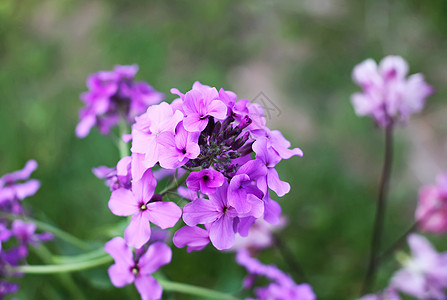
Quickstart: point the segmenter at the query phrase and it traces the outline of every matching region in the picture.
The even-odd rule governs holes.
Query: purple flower
[[[19,219],[15,219],[12,224],[11,232],[19,241],[22,246],[36,245],[40,242],[44,242],[53,239],[53,235],[47,232],[40,234],[35,234],[36,228],[36,224],[32,222],[25,222]]]
[[[438,254],[426,238],[416,234],[411,234],[408,238],[408,242],[413,256],[404,261],[404,267],[393,275],[390,287],[395,289],[404,293],[415,297],[419,299],[433,299],[442,300],[446,299],[445,294],[447,286],[447,253]]]
[[[202,85],[200,88],[194,88],[183,96],[183,109],[185,114],[184,125],[186,129],[191,132],[199,132],[205,129],[209,121],[207,118],[211,116],[217,119],[222,120],[226,118],[227,112],[227,107],[222,101],[218,100],[219,94],[215,88]]]
[[[231,250],[248,249],[254,249],[258,250],[270,247],[274,243],[273,233],[283,228],[286,224],[286,221],[283,217],[277,225],[272,225],[260,218],[258,220],[252,217],[246,222],[241,221],[238,225],[238,233],[241,235],[236,237],[235,243]],[[241,228],[243,223],[247,223],[245,224],[245,228]]]
[[[0,178],[0,205],[5,202],[8,202],[16,200],[22,200],[27,197],[34,195],[40,187],[40,183],[38,180],[32,179],[24,182],[20,182],[28,179],[31,175],[37,168],[37,162],[33,160],[29,160],[23,169],[5,175]]]
[[[177,126],[175,134],[171,132],[162,132],[158,137],[158,143],[162,146],[159,157],[160,166],[166,169],[175,169],[182,166],[190,159],[195,159],[200,153],[200,148],[198,144],[198,140],[199,136],[198,133],[191,133],[185,130],[182,121]]]
[[[1,279],[0,282],[0,299],[2,299],[6,296],[10,294],[12,294],[18,292],[19,288],[18,284],[14,283],[8,282],[5,280]]]
[[[316,297],[310,285],[306,284],[296,284],[289,275],[285,274],[275,266],[271,265],[265,265],[255,258],[251,257],[249,253],[246,249],[242,249],[237,252],[236,260],[238,264],[245,267],[251,276],[264,276],[273,281],[266,287],[255,289],[255,293],[258,298],[256,299],[265,300],[270,299],[287,300],[292,299],[315,300]]]
[[[209,235],[212,244],[219,250],[228,249],[233,246],[235,238],[235,227],[237,224],[239,217],[255,216],[259,217],[263,211],[263,207],[258,205],[253,205],[251,211],[249,211],[244,215],[238,213],[235,208],[230,205],[227,196],[228,185],[225,183],[221,187],[217,189],[215,193],[209,195],[209,200],[201,198],[195,200],[185,206],[183,212],[183,219],[188,226],[194,226],[198,224],[210,224]]]
[[[279,155],[272,147],[267,147],[267,138],[261,138],[256,140],[253,144],[252,148],[256,154],[256,159],[258,159],[265,165],[267,169],[267,173],[264,180],[261,181],[261,189],[265,195],[268,191],[268,188],[272,189],[280,198],[290,191],[290,185],[286,182],[280,180],[278,173],[274,167],[281,161],[281,157]]]
[[[87,84],[89,91],[81,95],[81,100],[85,103],[85,107],[80,111],[80,121],[76,128],[76,135],[80,138],[86,137],[89,133],[92,127],[97,126],[102,134],[108,134],[110,130],[113,126],[117,125],[123,116],[128,123],[133,123],[134,117],[144,112],[146,108],[150,105],[158,103],[163,99],[163,94],[156,91],[149,85],[144,82],[135,82],[134,77],[138,70],[138,66],[134,65],[128,66],[118,66],[112,71],[101,71],[90,76],[87,80]]]
[[[191,172],[186,181],[188,188],[193,191],[199,191],[205,194],[210,194],[215,192],[218,187],[222,186],[225,180],[226,180],[224,176],[219,172],[211,169],[206,169],[196,172]]]
[[[92,171],[96,177],[100,179],[104,179],[107,187],[108,186],[112,192],[113,191],[120,188],[130,189],[131,185],[130,180],[131,182],[131,156],[126,156],[128,157],[124,157],[120,160],[115,168],[110,168],[103,166],[98,167],[93,169]]]
[[[7,228],[5,224],[0,223],[0,253],[2,250],[2,242],[8,241],[11,236],[11,231]]]
[[[356,113],[360,116],[369,115],[373,117],[378,125],[385,127],[396,121],[407,121],[410,115],[421,111],[424,105],[425,98],[433,93],[433,88],[424,81],[423,75],[419,74],[415,74],[406,78],[408,71],[408,65],[403,58],[396,56],[387,56],[381,61],[379,67],[373,59],[368,59],[355,67],[353,71],[353,80],[362,87],[363,92],[354,94],[351,99]]]
[[[164,132],[170,132],[174,135],[176,126],[183,119],[183,114],[179,111],[173,111],[170,105],[165,102],[149,107],[146,113],[136,118],[136,122],[133,126],[132,133],[133,141],[131,151],[134,153],[144,154],[144,159],[142,163],[145,169],[153,167],[159,160],[162,147],[159,140],[160,134]],[[133,176],[135,180],[140,178],[142,174],[137,177]]]
[[[401,300],[401,298],[397,292],[393,289],[392,288],[388,288],[383,291],[383,292],[376,294],[369,294],[362,297],[356,300]]]
[[[128,247],[123,238],[116,237],[105,244],[105,251],[111,255],[115,259],[115,264],[108,269],[109,276],[114,286],[118,287],[122,287],[129,284],[134,283],[142,299],[145,300],[160,299],[162,295],[162,287],[152,275],[155,272],[162,266],[171,262],[172,255],[172,251],[166,244],[159,242],[153,244],[140,256],[134,257],[132,250]]]
[[[246,213],[250,211],[253,205],[259,205],[262,201],[264,195],[257,185],[257,181],[262,180],[266,175],[267,171],[265,166],[260,160],[251,160],[240,167],[235,176],[231,179],[228,190],[228,203],[232,206],[240,213]]]
[[[181,217],[182,211],[175,203],[159,201],[159,197],[153,197],[155,192],[156,182],[151,169],[147,169],[140,180],[133,181],[131,190],[121,188],[113,191],[108,204],[110,209],[115,215],[122,216],[132,216],[129,226],[125,229],[125,238],[127,243],[135,248],[139,248],[145,244],[151,236],[150,221],[163,229],[173,227]]]

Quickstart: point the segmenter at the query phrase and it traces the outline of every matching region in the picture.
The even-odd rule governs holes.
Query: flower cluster
[[[281,206],[270,198],[270,190],[274,191],[280,198],[290,191],[290,185],[280,180],[275,167],[280,161],[296,155],[303,156],[299,148],[290,149],[291,144],[279,132],[266,127],[262,107],[245,99],[238,100],[235,93],[207,86],[196,81],[191,90],[184,94],[176,89],[170,91],[179,97],[170,104],[165,102],[149,106],[146,112],[136,117],[130,134],[123,137],[124,142],[132,141],[131,156],[122,158],[115,168],[100,167],[93,170],[96,176],[105,180],[112,192],[108,205],[113,214],[120,216],[132,216],[124,234],[124,239],[118,242],[139,251],[146,248],[151,236],[151,223],[163,229],[174,227],[181,217],[186,224],[175,233],[173,241],[177,247],[188,246],[188,251],[203,249],[210,242],[219,250],[230,249],[235,243],[236,235],[247,237],[253,224],[264,222],[275,225],[280,224]],[[179,196],[190,202],[181,209],[176,203],[169,201],[167,195],[177,190]],[[161,190],[157,188],[158,183],[165,177],[170,177],[174,186]],[[115,267],[114,276],[125,268]]]
[[[101,71],[90,76],[87,80],[87,86],[89,90],[81,95],[81,100],[85,103],[85,107],[79,113],[80,121],[76,128],[76,135],[80,138],[86,137],[89,133],[92,127],[97,126],[99,130],[102,134],[108,134],[113,127],[123,118],[129,123],[133,123],[134,117],[144,112],[148,106],[159,102],[163,100],[163,94],[154,90],[151,86],[144,82],[137,82],[133,80],[138,70],[138,66],[134,65],[126,66],[116,65],[113,71]]]
[[[353,79],[358,85],[362,87],[363,92],[354,94],[351,99],[356,113],[361,116],[368,115],[372,116],[380,127],[386,127],[397,121],[407,121],[410,115],[421,111],[424,105],[425,98],[433,93],[433,88],[426,83],[422,74],[414,74],[406,78],[408,71],[408,65],[403,58],[396,56],[387,56],[377,65],[375,61],[371,59],[366,60],[355,67],[353,73]]]
[[[18,276],[11,268],[19,265],[28,255],[28,247],[37,245],[38,243],[52,239],[52,235],[48,233],[36,234],[36,225],[32,222],[26,222],[18,218],[23,216],[25,212],[22,204],[22,200],[35,194],[40,186],[39,181],[34,179],[28,179],[37,167],[37,163],[33,160],[28,161],[23,169],[7,174],[0,178],[0,279],[0,298],[3,298],[6,294],[15,293],[18,289],[18,285],[7,281],[3,278]]]
[[[421,188],[419,195],[418,207],[417,207],[415,215],[417,221],[421,229],[428,232],[439,233],[445,233],[447,230],[447,174],[438,174],[436,185],[431,185]]]
[[[424,299],[445,300],[447,289],[447,252],[439,253],[434,249],[427,239],[417,234],[411,234],[408,238],[408,243],[413,257],[403,257],[403,268],[395,273],[388,288],[380,295],[369,295],[365,296],[360,300],[368,300],[372,299],[385,300],[400,300],[399,292],[420,299]]]
[[[297,299],[302,300],[315,300],[316,297],[310,285],[306,284],[296,284],[291,277],[284,273],[275,266],[271,265],[265,265],[256,259],[250,256],[249,252],[244,249],[238,251],[236,259],[237,263],[246,268],[250,275],[244,280],[244,288],[248,289],[252,288],[253,284],[257,277],[264,276],[272,282],[268,286],[255,288],[254,292],[258,300],[266,300],[270,299],[281,300]]]

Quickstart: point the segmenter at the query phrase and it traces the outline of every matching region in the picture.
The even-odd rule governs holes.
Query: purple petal
[[[273,190],[280,197],[284,196],[286,194],[290,191],[290,185],[286,182],[280,180],[279,177],[278,173],[274,168],[270,168],[269,167],[267,176],[268,184],[269,188]]]
[[[174,245],[179,248],[184,248],[182,247],[188,246],[188,252],[194,251],[198,251],[204,248],[210,241],[208,231],[196,226],[192,227],[188,226],[184,226],[178,230],[174,235],[173,240]]]
[[[224,215],[213,223],[210,230],[210,239],[213,245],[219,250],[229,249],[233,246],[235,238],[235,234],[233,225],[234,219]]]
[[[205,224],[210,223],[214,221],[222,215],[216,206],[212,201],[200,198],[188,204],[183,208],[183,219],[185,223],[189,226],[194,226],[198,224]]]
[[[131,246],[136,248],[140,248],[150,239],[151,231],[149,222],[144,212],[140,212],[132,216],[130,223],[126,229],[124,235],[127,244]]]
[[[117,264],[132,267],[134,263],[133,260],[133,255],[131,250],[127,245],[125,241],[122,237],[116,237],[109,241],[105,244],[104,249],[108,254],[112,256]]]
[[[207,109],[208,115],[215,117],[217,119],[222,120],[226,118],[227,112],[227,107],[222,101],[218,100],[215,100],[211,102]]]
[[[142,300],[156,300],[161,299],[162,295],[162,291],[163,291],[161,286],[157,281],[156,279],[151,276],[138,276],[135,280],[135,285],[140,295]]]
[[[133,193],[129,190],[121,188],[112,192],[110,199],[108,203],[108,206],[112,213],[118,216],[128,216],[132,215],[136,213],[140,210],[139,204]]]
[[[141,256],[138,262],[138,265],[140,269],[140,274],[144,275],[148,275],[153,273],[157,271],[160,267],[170,263],[172,258],[172,251],[170,247],[165,244],[161,242],[156,242],[149,246],[148,250]]]
[[[280,223],[281,211],[281,206],[275,201],[267,197],[267,200],[265,200],[264,207],[264,220],[273,225],[276,225]]]
[[[149,220],[158,226],[163,229],[169,228],[175,226],[182,214],[182,210],[173,202],[164,202],[159,201],[155,202],[151,202],[147,204],[147,210],[146,212]]]
[[[198,114],[194,113],[196,114],[191,114],[186,116],[184,119],[184,126],[187,131],[192,132],[200,132],[204,130],[207,125],[209,121],[207,117],[204,118]]]
[[[15,192],[18,199],[22,200],[27,197],[34,195],[38,190],[40,187],[40,183],[37,179],[32,179],[24,183],[16,184],[14,186]]]
[[[112,284],[116,287],[122,287],[131,283],[134,281],[134,276],[131,271],[131,267],[126,265],[119,264],[115,264],[111,266],[110,266],[108,270],[108,274],[111,280]]]
[[[132,191],[135,195],[135,199],[140,203],[145,203],[149,202],[154,194],[157,182],[156,181],[151,169],[147,169],[144,173],[140,180],[134,180],[132,183]]]

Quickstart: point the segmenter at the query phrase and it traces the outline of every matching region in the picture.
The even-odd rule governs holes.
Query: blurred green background
[[[74,134],[80,107],[79,94],[86,90],[85,80],[88,75],[102,69],[109,70],[116,64],[139,64],[138,80],[145,80],[172,99],[168,89],[175,87],[186,92],[195,81],[235,91],[240,98],[252,99],[262,91],[282,112],[272,115],[267,122],[271,128],[280,129],[293,145],[303,148],[304,158],[294,158],[278,166],[280,177],[291,183],[292,192],[279,200],[290,224],[279,234],[302,265],[319,299],[353,299],[358,296],[365,269],[382,160],[383,136],[370,119],[356,117],[350,103],[350,95],[359,89],[351,82],[351,69],[369,56],[377,60],[388,54],[402,55],[410,64],[411,73],[422,72],[438,92],[429,99],[424,113],[413,117],[408,125],[397,130],[393,175],[383,245],[389,245],[412,223],[419,185],[433,182],[438,171],[446,170],[447,135],[447,106],[443,101],[447,92],[447,38],[447,1],[322,0],[232,1],[146,1],[0,0],[0,174],[21,168],[28,159],[35,158],[40,164],[33,177],[40,179],[43,185],[37,195],[26,200],[36,218],[44,220],[86,240],[106,242],[102,230],[120,221],[106,208],[110,192],[91,172],[92,167],[115,164],[120,156],[112,141],[93,130],[86,139],[78,140]],[[209,246],[204,252],[187,254],[185,249],[174,249],[173,263],[163,269],[168,279],[229,292],[238,291],[246,271],[234,264],[234,253],[219,253]],[[73,274],[75,283],[88,299],[119,299],[138,296],[133,286],[115,290],[108,281],[105,268],[92,271]],[[21,280],[19,299],[75,299],[79,297],[53,276],[30,276]],[[288,273],[292,270],[274,248],[261,253],[262,262],[276,264]],[[398,265],[392,256],[382,269],[374,290],[383,288]],[[75,254],[77,250],[63,243],[50,244],[51,251]],[[430,236],[440,251],[447,249],[445,238]],[[165,299],[195,299],[179,294],[165,293]]]

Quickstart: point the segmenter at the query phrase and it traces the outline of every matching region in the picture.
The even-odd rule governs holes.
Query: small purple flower
[[[267,173],[264,180],[261,183],[261,190],[266,194],[269,188],[273,190],[280,198],[286,194],[290,191],[290,185],[286,182],[280,180],[278,173],[274,167],[281,161],[281,157],[279,155],[272,147],[267,147],[267,138],[261,138],[256,140],[253,144],[252,148],[256,154],[256,158],[260,160],[267,168]]]
[[[171,262],[172,252],[170,248],[165,244],[161,242],[156,242],[150,245],[148,249],[140,256],[134,257],[132,251],[127,245],[124,239],[120,237],[116,237],[105,244],[105,251],[111,255],[115,259],[115,264],[108,269],[109,276],[114,286],[118,287],[122,287],[129,284],[134,283],[140,295],[143,300],[152,300],[161,299],[162,293],[162,287],[152,275],[155,272],[162,266]]]
[[[228,189],[228,184],[224,183],[221,187],[217,189],[215,193],[209,195],[209,200],[201,198],[195,200],[184,207],[183,215],[183,219],[188,226],[194,226],[198,224],[209,224],[209,236],[212,243],[218,250],[228,249],[232,247],[234,243],[236,231],[236,227],[239,217],[243,217],[254,216],[258,217],[262,215],[263,211],[263,206],[258,204],[254,201],[251,206],[251,210],[243,214],[238,213],[235,208],[229,204],[227,193]],[[249,196],[247,200],[251,200]]]
[[[255,289],[255,293],[259,300],[277,299],[280,300],[298,299],[309,300],[315,300],[316,297],[310,285],[306,284],[296,284],[291,277],[284,273],[275,266],[271,265],[265,265],[255,258],[251,257],[249,253],[246,249],[242,249],[237,252],[236,260],[238,264],[246,268],[250,275],[248,276],[264,276],[273,281],[267,287],[257,288]]]
[[[150,221],[163,229],[173,227],[181,217],[182,211],[175,203],[159,201],[158,197],[153,197],[155,191],[156,181],[150,168],[143,174],[141,180],[133,181],[131,190],[121,188],[113,191],[108,204],[110,209],[115,215],[122,216],[132,216],[129,226],[125,229],[125,238],[127,243],[135,248],[139,248],[145,244],[151,236]]]
[[[215,192],[218,187],[222,186],[225,180],[226,180],[224,176],[219,172],[212,169],[205,169],[195,172],[191,172],[186,181],[188,188],[193,191],[199,191],[205,194],[210,194]]]
[[[257,201],[261,203],[264,196],[263,192],[257,187],[257,181],[259,181],[266,177],[267,170],[264,164],[258,160],[251,160],[241,166],[234,177],[230,180],[228,191],[228,203],[232,206],[240,213],[247,213],[252,209],[252,205],[258,205]]]
[[[113,191],[120,188],[130,189],[131,185],[131,156],[126,156],[128,157],[124,157],[120,160],[115,168],[110,168],[103,166],[98,167],[93,169],[92,171],[96,177],[100,179],[104,179],[107,187],[108,186],[112,192]]]
[[[162,132],[158,137],[158,143],[162,146],[159,157],[160,167],[167,169],[175,169],[181,167],[190,159],[195,159],[200,153],[200,148],[198,144],[198,140],[199,136],[198,133],[193,133],[186,131],[182,121],[177,126],[175,133],[169,132]]]
[[[412,253],[412,257],[404,261],[404,267],[393,275],[390,287],[397,290],[420,299],[435,299],[444,300],[447,286],[447,253],[443,253],[439,254],[432,246],[427,239],[417,234],[411,234],[408,238],[408,242]]]
[[[108,134],[112,127],[118,124],[121,118],[124,118],[129,124],[133,123],[134,117],[144,112],[149,105],[159,103],[163,98],[163,94],[154,90],[151,86],[144,82],[135,82],[134,77],[138,70],[138,65],[124,66],[117,65],[113,71],[101,71],[90,76],[87,80],[87,84],[89,91],[81,95],[81,99],[86,105],[80,112],[80,121],[76,128],[76,135],[80,138],[86,137],[89,133],[92,127],[97,126],[102,134]]]
[[[2,279],[0,281],[0,299],[3,299],[5,296],[18,292],[19,288],[19,285],[15,283],[12,283]]]
[[[399,120],[404,122],[408,120],[410,115],[422,111],[426,97],[433,93],[433,88],[427,84],[421,74],[415,74],[406,78],[408,71],[408,65],[402,57],[396,56],[387,56],[381,61],[379,67],[373,59],[368,59],[355,67],[353,71],[353,80],[362,87],[363,92],[354,94],[351,98],[356,114],[360,116],[369,115],[373,117],[378,125],[385,127]]]
[[[37,168],[37,162],[33,160],[29,160],[23,169],[5,175],[0,178],[0,205],[5,202],[17,200],[22,200],[27,197],[34,195],[40,187],[40,182],[34,179],[28,180],[31,175]],[[28,181],[22,182],[24,180]]]
[[[11,236],[11,231],[7,228],[5,224],[0,223],[0,253],[2,250],[2,242],[8,241]]]
[[[170,132],[174,135],[176,126],[183,118],[183,114],[179,111],[174,111],[168,103],[164,102],[163,103],[149,107],[146,113],[136,118],[136,122],[133,126],[132,131],[132,136],[133,140],[131,149],[132,153],[144,154],[144,159],[142,163],[145,169],[152,168],[159,160],[162,147],[159,140],[159,135],[164,132]],[[139,179],[142,174],[139,175],[133,179]]]
[[[218,100],[219,94],[215,88],[202,85],[200,88],[194,88],[183,96],[183,109],[185,114],[184,125],[186,129],[191,132],[199,132],[205,129],[209,121],[207,118],[211,116],[217,119],[222,120],[226,118],[227,112],[227,107],[222,101]]]

